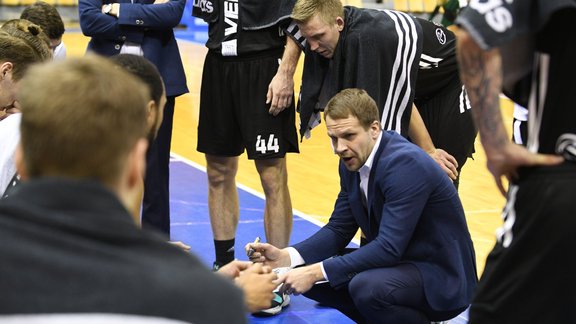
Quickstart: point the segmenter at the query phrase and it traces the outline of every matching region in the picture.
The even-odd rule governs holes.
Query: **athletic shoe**
[[[271,307],[267,309],[262,310],[252,314],[255,316],[272,316],[276,315],[282,311],[284,307],[288,306],[290,302],[290,295],[274,290],[274,298],[271,303]]]
[[[274,293],[274,297],[271,303],[271,307],[255,313],[252,315],[259,316],[273,316],[281,312],[283,308],[288,306],[290,303],[290,297],[288,294],[280,292],[282,285],[281,283],[273,292]],[[273,269],[273,272],[279,275],[287,272],[292,268],[288,267],[277,268]]]
[[[217,272],[223,265],[222,265],[219,263],[215,261],[213,263],[212,270],[213,272]]]

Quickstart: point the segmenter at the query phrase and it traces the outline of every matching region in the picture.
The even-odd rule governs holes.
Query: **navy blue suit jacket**
[[[113,1],[120,3],[120,14],[119,18],[101,13],[102,4],[112,1],[90,0],[79,0],[80,24],[83,34],[92,38],[88,45],[88,50],[104,56],[112,56],[120,53],[121,48],[125,41],[140,44],[146,58],[152,62],[158,69],[164,80],[167,96],[177,96],[188,92],[185,75],[177,43],[172,29],[179,24],[185,5],[185,0],[172,0],[162,4],[153,4],[153,0],[134,0],[134,4],[129,0]]]
[[[459,197],[451,181],[435,162],[423,151],[396,133],[383,131],[380,145],[376,153],[369,178],[367,208],[363,205],[359,183],[359,172],[349,172],[340,162],[341,190],[336,201],[334,210],[328,223],[310,238],[294,246],[308,264],[322,261],[331,285],[336,288],[344,286],[358,273],[369,269],[394,266],[404,262],[414,264],[421,273],[426,297],[430,305],[436,310],[449,310],[469,305],[477,280],[474,250]],[[359,227],[364,234],[368,243],[351,253],[335,257],[352,239]]]

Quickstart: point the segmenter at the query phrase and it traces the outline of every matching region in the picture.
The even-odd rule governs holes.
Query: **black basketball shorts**
[[[574,308],[576,300],[576,260],[573,256],[576,245],[576,226],[574,190],[576,186],[576,163],[566,162],[557,166],[525,168],[519,170],[519,177],[509,188],[507,204],[503,212],[504,224],[497,231],[497,242],[487,258],[486,265],[470,310],[470,323],[508,324],[513,323],[576,323],[576,312]]]
[[[287,152],[298,152],[298,140],[295,122],[295,110],[294,99],[291,105],[276,116],[269,114],[270,104],[266,104],[266,97],[269,84],[276,73],[282,53],[281,50],[264,52],[246,57],[223,57],[216,53],[209,52],[206,57],[203,71],[201,91],[197,151],[218,156],[239,156],[246,149],[249,159],[283,158]]]
[[[415,103],[436,148],[443,149],[454,157],[458,163],[458,170],[460,170],[467,160],[474,152],[474,144],[477,132],[472,117],[470,110],[470,105],[467,94],[462,86],[459,84],[446,89],[441,93],[429,98],[419,98],[415,99]]]

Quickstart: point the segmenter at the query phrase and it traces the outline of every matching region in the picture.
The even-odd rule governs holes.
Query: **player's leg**
[[[223,157],[206,154],[208,182],[208,200],[210,221],[213,234],[216,253],[216,259],[215,266],[219,267],[228,263],[234,260],[234,253],[235,235],[239,219],[239,211],[238,196],[235,179],[238,167],[238,157]]]
[[[240,108],[242,112],[239,116],[244,142],[249,159],[255,160],[256,167],[259,173],[266,198],[266,205],[264,219],[267,242],[281,248],[287,246],[292,228],[292,207],[287,182],[287,172],[285,155],[289,152],[298,152],[298,144],[295,126],[295,108],[293,103],[277,115],[273,117],[269,112],[269,104],[266,104],[266,96],[269,84],[278,69],[278,59],[282,53],[281,51],[256,58],[252,63],[243,65],[242,74],[249,77],[240,87],[240,93],[245,94],[241,99]]]
[[[286,158],[275,158],[277,159],[256,160],[255,164],[260,177],[266,200],[266,204],[264,214],[264,223],[267,242],[279,248],[284,248],[288,245],[292,228],[293,218],[291,200],[287,182]]]
[[[204,153],[206,157],[209,188],[209,211],[213,233],[216,256],[215,269],[226,264],[234,259],[234,252],[235,234],[239,216],[238,200],[235,181],[235,177],[238,166],[238,156],[243,152],[242,135],[238,126],[232,89],[235,81],[225,76],[232,75],[236,62],[224,61],[218,55],[209,52],[206,57],[202,79],[199,122],[198,129],[198,143],[197,150]]]

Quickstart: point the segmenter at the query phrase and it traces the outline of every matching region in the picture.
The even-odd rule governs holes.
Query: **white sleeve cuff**
[[[325,279],[325,282],[328,282],[329,280],[329,279],[324,268],[323,262],[320,263],[322,273]]]
[[[286,248],[290,256],[290,260],[291,262],[290,267],[294,267],[305,264],[305,262],[301,255],[300,254],[295,248],[291,247],[288,247]]]

